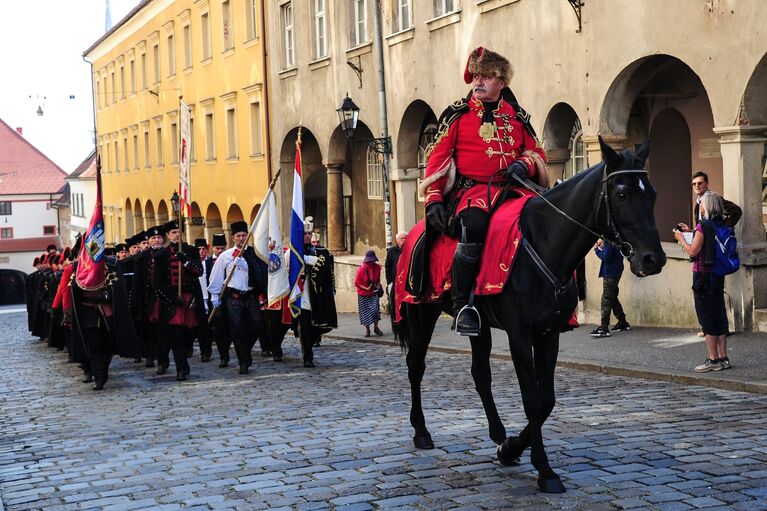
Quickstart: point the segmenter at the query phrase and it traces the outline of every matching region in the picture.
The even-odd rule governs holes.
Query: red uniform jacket
[[[424,179],[420,187],[425,199],[425,207],[434,202],[443,202],[445,196],[453,187],[458,175],[474,180],[479,184],[464,190],[456,212],[465,209],[468,197],[472,199],[472,207],[479,207],[486,211],[494,204],[501,191],[501,186],[507,184],[503,176],[504,171],[515,161],[522,161],[527,168],[529,178],[535,177],[541,168],[545,168],[545,156],[528,124],[529,118],[522,110],[518,111],[503,97],[494,111],[495,129],[493,134],[480,133],[484,108],[483,103],[472,96],[468,101],[468,108],[458,102],[442,116],[436,137],[428,158]],[[499,186],[490,186],[490,204],[488,204],[488,185],[491,180]],[[455,115],[447,115],[452,110]]]

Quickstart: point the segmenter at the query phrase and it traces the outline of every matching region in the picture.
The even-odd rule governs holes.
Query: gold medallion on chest
[[[493,123],[485,122],[481,124],[478,132],[480,137],[486,142],[488,142],[494,138],[495,134],[495,126]]]

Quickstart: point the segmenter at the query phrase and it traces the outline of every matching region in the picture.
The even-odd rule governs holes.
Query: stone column
[[[726,290],[729,297],[734,330],[750,331],[754,329],[754,309],[761,309],[767,307],[767,245],[762,214],[762,181],[764,145],[767,138],[767,126],[729,126],[713,128],[719,139],[723,163],[724,197],[742,207],[743,215],[736,228],[742,270],[726,278]]]
[[[591,167],[602,161],[601,149],[599,143],[597,135],[583,135],[582,139],[586,149],[587,157],[587,167]],[[615,150],[620,151],[624,149],[627,138],[627,135],[614,135],[608,134],[602,136],[603,140]]]
[[[391,177],[394,184],[396,200],[397,214],[397,222],[396,231],[409,231],[416,222],[416,211],[418,203],[417,186],[421,173],[421,169],[417,168],[396,168],[392,170]]]
[[[337,254],[346,251],[344,236],[344,220],[343,187],[342,171],[343,163],[337,162],[330,162],[326,164],[327,176],[327,210],[328,232],[328,247],[330,251]]]
[[[554,184],[558,179],[562,179],[564,172],[565,165],[570,158],[570,151],[566,148],[553,148],[555,149],[546,150],[546,154],[549,171],[548,177],[550,186]]]

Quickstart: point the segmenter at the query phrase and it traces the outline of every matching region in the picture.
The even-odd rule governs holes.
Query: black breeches
[[[300,338],[304,362],[309,362],[313,361],[313,347],[315,343],[320,341],[321,335],[318,328],[312,325],[311,315],[311,311],[302,308],[299,318]]]
[[[266,310],[263,311],[265,323],[265,328],[267,332],[270,346],[275,357],[282,357],[283,355],[282,344],[285,336],[291,325],[286,325],[282,323],[282,311]]]
[[[188,372],[190,368],[187,359],[187,349],[190,341],[194,340],[194,331],[177,325],[166,325],[160,330],[160,334],[158,353],[158,364],[169,366],[169,352],[173,353],[174,362],[177,372]]]
[[[488,230],[490,218],[490,214],[478,208],[469,208],[462,211],[458,216],[462,225],[464,226],[466,233],[466,237],[465,241],[460,235],[459,241],[469,243],[484,243]]]
[[[251,351],[257,337],[262,334],[263,326],[262,312],[253,293],[246,295],[240,294],[236,296],[232,295],[227,296],[227,316],[230,336],[234,344],[240,366],[250,367],[252,363]]]
[[[88,364],[90,372],[96,380],[106,381],[108,378],[108,368],[112,358],[111,345],[111,333],[103,326],[97,327],[82,328],[82,332],[88,353]]]

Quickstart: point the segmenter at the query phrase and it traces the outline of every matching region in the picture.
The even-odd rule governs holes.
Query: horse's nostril
[[[655,266],[658,262],[656,256],[652,254],[648,254],[643,257],[642,262],[643,260],[643,266],[646,267],[650,268],[655,267]]]

